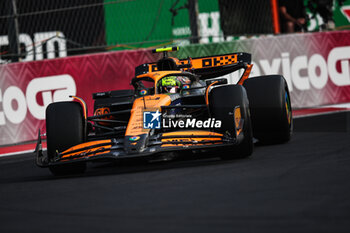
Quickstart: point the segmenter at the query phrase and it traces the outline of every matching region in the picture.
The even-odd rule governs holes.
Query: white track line
[[[0,157],[5,157],[15,155],[27,153],[32,153],[30,152],[34,153],[35,150],[31,149],[33,150],[27,150],[12,152],[1,154],[0,153]],[[46,151],[46,148],[41,149],[44,151]]]

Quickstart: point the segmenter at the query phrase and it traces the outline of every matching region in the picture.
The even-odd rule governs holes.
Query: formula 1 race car
[[[215,150],[223,160],[250,156],[253,151],[254,141],[271,144],[287,142],[290,138],[292,130],[292,119],[291,102],[287,84],[284,78],[279,75],[262,76],[248,79],[252,66],[250,53],[237,53],[179,60],[168,56],[168,51],[176,51],[178,47],[155,49],[154,52],[163,52],[163,57],[155,63],[139,65],[135,70],[135,77],[130,81],[134,89],[111,91],[93,94],[94,104],[94,115],[88,117],[85,102],[80,97],[73,97],[76,101],[51,103],[46,110],[47,153],[42,152],[40,131],[36,151],[36,164],[41,167],[48,167],[54,175],[61,175],[85,172],[87,162],[138,158],[155,159],[160,158],[170,152],[187,151],[186,156],[193,152],[204,152]],[[227,75],[242,69],[242,75],[237,84],[228,84]]]

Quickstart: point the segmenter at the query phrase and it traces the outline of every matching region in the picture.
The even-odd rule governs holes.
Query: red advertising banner
[[[1,130],[0,139],[0,145],[10,144],[27,141],[35,140],[39,129],[45,129],[45,110],[47,105],[52,102],[65,100],[69,100],[69,95],[75,95],[83,98],[88,106],[89,114],[92,114],[93,106],[92,93],[112,90],[125,89],[130,89],[130,81],[134,74],[135,67],[146,62],[152,62],[158,58],[149,51],[143,50],[129,51],[105,53],[40,61],[9,64],[0,66],[0,126]]]
[[[134,68],[143,63],[156,61],[159,55],[155,55],[145,50],[138,50],[95,54],[48,60],[0,65],[0,145],[11,144],[35,140],[39,129],[44,129],[45,123],[45,110],[47,105],[52,102],[64,100],[69,100],[68,95],[74,95],[81,97],[86,101],[91,116],[93,108],[92,93],[105,91],[132,88],[129,84],[131,79],[134,75]],[[198,48],[201,52],[200,56],[212,55],[211,53],[220,54],[237,51],[252,53],[254,65],[252,75],[255,76],[269,74],[284,74],[291,90],[292,104],[294,108],[310,107],[328,104],[350,102],[350,74],[349,70],[350,48],[350,31],[309,34],[296,34],[217,44],[189,46],[183,49],[184,53],[194,52],[194,54],[185,54],[194,57],[199,55]]]
[[[342,31],[340,32],[329,32],[306,34],[297,34],[252,40],[253,42],[248,46],[254,62],[253,75],[282,74],[288,82],[291,93],[293,108],[305,108],[323,105],[339,103],[350,102],[350,74],[349,70],[350,50],[350,31]]]
[[[306,108],[323,105],[338,103],[350,102],[350,75],[349,70],[350,48],[350,31],[334,31],[336,32],[305,33],[271,36],[214,44],[208,44],[204,45],[200,44],[185,47],[178,52],[178,56],[181,58],[201,56],[205,56],[235,52],[246,52],[252,54],[253,67],[251,77],[255,76],[275,74],[282,74],[287,81],[290,89],[293,108]],[[233,73],[227,76],[235,83],[239,80],[239,73]]]

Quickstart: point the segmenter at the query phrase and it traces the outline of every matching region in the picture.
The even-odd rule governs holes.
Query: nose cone
[[[146,148],[147,138],[147,134],[143,134],[141,135],[129,136],[125,136],[124,141],[124,149],[127,154],[135,154],[143,152]]]

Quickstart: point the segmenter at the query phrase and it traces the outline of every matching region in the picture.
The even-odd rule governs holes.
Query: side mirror
[[[227,84],[228,82],[229,81],[225,78],[220,78],[222,79],[218,79],[206,80],[206,85],[208,86],[214,82],[218,82],[214,85]]]

